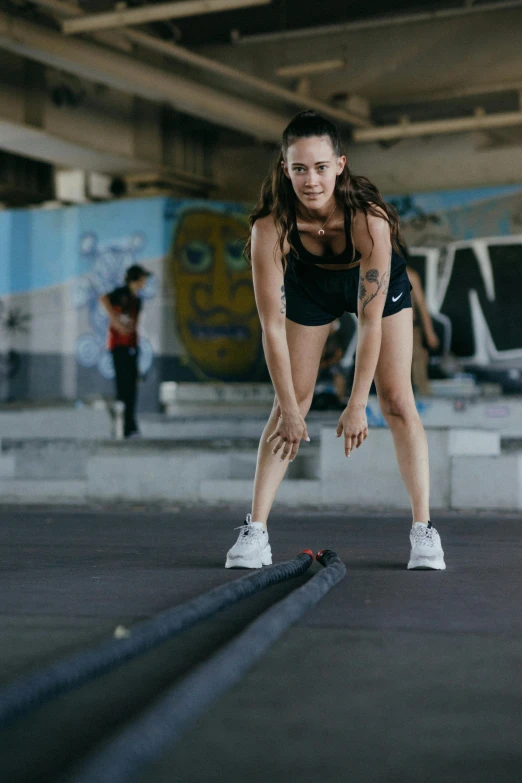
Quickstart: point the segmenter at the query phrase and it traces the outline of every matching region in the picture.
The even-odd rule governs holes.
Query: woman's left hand
[[[337,427],[337,437],[340,437],[344,432],[345,446],[345,455],[349,457],[353,448],[359,448],[368,436],[368,427],[366,413],[366,405],[348,403],[347,407],[343,412],[339,420]]]

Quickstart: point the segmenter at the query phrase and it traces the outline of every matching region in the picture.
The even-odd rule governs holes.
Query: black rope
[[[111,639],[95,647],[84,650],[16,681],[0,690],[0,726],[29,712],[59,695],[78,687],[95,678],[152,649],[186,629],[247,597],[272,585],[298,576],[306,571],[313,562],[313,553],[309,550],[299,554],[295,559],[264,568],[208,592],[179,606],[164,611],[131,629],[129,638]]]
[[[159,700],[100,750],[91,754],[74,775],[68,779],[68,783],[123,783],[132,779],[148,764],[154,761],[165,747],[176,741],[188,724],[202,714],[205,708],[239,680],[242,676],[285,631],[295,623],[329,591],[346,573],[345,565],[333,551],[325,550],[316,557],[326,567],[302,586],[262,614],[244,631],[207,660],[198,666]]]

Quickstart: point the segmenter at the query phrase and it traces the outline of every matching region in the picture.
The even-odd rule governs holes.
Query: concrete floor
[[[409,518],[330,510],[282,511],[272,512],[270,531],[275,563],[293,557],[304,548],[334,548],[347,565],[347,576],[299,624],[287,632],[237,686],[218,701],[139,779],[139,783],[304,783],[358,781],[386,783],[520,783],[522,779],[522,620],[521,601],[522,587],[520,519],[514,515],[443,515],[432,520],[442,537],[448,567],[445,572],[407,572]],[[68,653],[111,636],[117,625],[131,625],[245,573],[223,570],[225,552],[236,537],[246,509],[194,507],[162,509],[28,509],[3,507],[0,511],[1,564],[0,569],[0,679],[3,683]],[[0,766],[5,783],[56,783],[65,779],[75,763],[254,618],[321,568],[316,564],[301,578],[273,587],[199,625],[155,651],[42,708],[3,731],[0,740]]]

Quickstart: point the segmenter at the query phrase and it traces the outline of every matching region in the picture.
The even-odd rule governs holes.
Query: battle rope
[[[274,584],[288,580],[303,574],[313,562],[313,552],[306,550],[292,560],[261,569],[229,583],[218,587],[181,605],[164,611],[131,629],[129,638],[112,639],[63,659],[18,680],[0,690],[0,725],[23,715],[61,694],[74,689],[169,640],[184,630],[257,592],[261,591]]]
[[[187,724],[201,715],[205,708],[239,680],[242,676],[285,631],[294,624],[330,590],[346,573],[345,565],[333,550],[324,550],[316,556],[325,569],[314,576],[305,584],[265,612],[232,641],[193,670],[180,682],[105,745],[100,751],[94,751],[70,779],[68,783],[123,783],[132,779],[149,763],[153,762],[165,747],[177,740]]]

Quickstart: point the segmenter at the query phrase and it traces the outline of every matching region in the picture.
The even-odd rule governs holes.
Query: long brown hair
[[[305,110],[295,116],[284,131],[281,145],[275,155],[268,174],[262,184],[260,195],[254,211],[249,215],[250,232],[244,250],[245,258],[251,264],[251,237],[253,225],[260,218],[272,214],[277,229],[281,253],[285,270],[287,263],[286,255],[283,251],[285,240],[296,226],[296,216],[295,203],[297,199],[291,182],[284,172],[281,163],[286,160],[288,149],[297,139],[315,137],[329,137],[336,158],[343,155],[341,140],[336,126],[321,115],[311,110]],[[344,169],[337,177],[334,191],[336,200],[344,204],[352,219],[357,210],[362,210],[368,222],[368,214],[383,218],[383,211],[390,226],[392,244],[395,250],[400,253],[402,240],[400,232],[399,218],[396,209],[385,202],[374,185],[366,177],[353,175],[346,164]],[[291,248],[295,250],[289,239]]]

